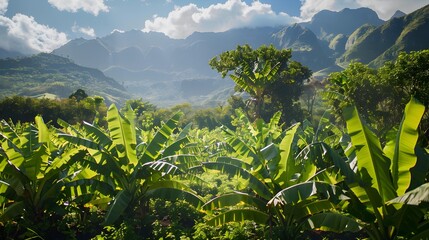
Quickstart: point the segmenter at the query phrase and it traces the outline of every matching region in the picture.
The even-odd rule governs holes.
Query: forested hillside
[[[11,96],[15,95],[37,97],[60,98],[67,98],[78,89],[83,89],[91,95],[98,95],[104,97],[107,103],[116,103],[120,104],[130,97],[124,87],[113,79],[105,76],[101,71],[77,65],[70,60],[56,55],[43,53],[30,57],[23,57],[15,59],[0,59],[0,97]]]

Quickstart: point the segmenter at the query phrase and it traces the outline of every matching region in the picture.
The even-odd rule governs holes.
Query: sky
[[[81,37],[88,39],[105,36],[115,31],[126,31],[137,29],[146,32],[152,31],[161,32],[172,38],[185,38],[195,32],[222,32],[233,28],[288,25],[297,22],[308,21],[316,13],[325,9],[335,11],[339,11],[345,8],[351,8],[368,7],[376,11],[380,18],[387,20],[398,10],[408,13],[429,4],[429,0],[258,0],[206,0],[202,1],[188,0],[0,0],[0,47],[7,50],[30,54],[41,52],[49,52],[76,38]]]

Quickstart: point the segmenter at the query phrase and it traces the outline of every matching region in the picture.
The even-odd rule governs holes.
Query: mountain
[[[406,15],[407,14],[399,10],[397,10],[392,16],[390,19],[398,18],[402,17]]]
[[[333,50],[335,52],[341,54],[345,52],[347,42],[349,38],[347,35],[343,34],[338,34],[331,40],[329,44],[329,48]]]
[[[301,23],[301,25],[309,29],[317,35],[321,39],[325,39],[329,42],[332,39],[339,34],[349,35],[362,25],[367,24],[375,26],[379,26],[385,22],[379,18],[376,12],[368,8],[364,8],[352,9],[346,8],[341,11],[337,12],[327,10],[323,10],[319,12],[313,16],[310,22]]]
[[[391,19],[384,24],[376,28],[370,27],[357,29],[351,36],[355,35],[353,40],[348,41],[347,50],[339,60],[338,58],[338,62],[345,65],[352,60],[357,60],[375,67],[380,66],[386,61],[395,59],[402,50],[407,52],[429,48],[429,19],[429,5],[428,5],[414,12],[404,16]]]
[[[52,52],[54,54],[70,58],[74,61],[85,66],[95,67],[101,70],[107,75],[122,83],[130,93],[144,98],[160,106],[173,105],[182,102],[190,102],[196,105],[215,101],[210,98],[217,93],[233,87],[234,83],[229,79],[221,79],[218,73],[210,68],[208,63],[211,58],[227,50],[234,49],[239,45],[247,43],[256,48],[263,44],[269,44],[274,43],[273,35],[281,28],[266,27],[254,29],[249,28],[235,29],[221,33],[203,33],[197,32],[185,39],[171,39],[160,33],[138,31],[134,30],[122,33],[116,32],[105,37],[84,41],[80,39],[73,40]],[[90,45],[95,51],[89,50]]]
[[[314,71],[317,71],[327,67],[333,64],[334,62],[329,56],[328,50],[324,47],[322,43],[316,36],[313,32],[299,24],[295,24],[284,28],[274,35],[276,42],[276,46],[281,49],[287,48],[292,50],[293,59],[302,63]]]
[[[317,78],[322,78],[334,71],[339,71],[354,59],[369,63],[378,63],[391,59],[401,50],[409,51],[427,48],[427,16],[424,11],[404,16],[398,11],[391,20],[386,22],[380,19],[373,10],[366,8],[347,9],[337,12],[324,10],[316,14],[310,21],[287,26],[234,29],[221,33],[196,32],[185,39],[172,39],[161,33],[134,30],[126,32],[115,32],[104,37],[90,40],[76,39],[55,50],[53,54],[69,58],[79,65],[96,68],[121,83],[130,93],[160,106],[168,106],[184,102],[189,102],[195,105],[201,105],[209,102],[215,104],[221,95],[231,91],[234,85],[231,79],[221,79],[220,74],[210,68],[208,64],[209,60],[223,52],[234,49],[239,45],[248,44],[254,48],[272,44],[279,49],[288,48],[292,49],[292,59],[300,62],[311,69]]]
[[[51,54],[43,53],[29,57],[25,57],[14,59],[0,59],[0,98],[11,95],[32,96],[53,95],[60,98],[67,98],[78,89],[82,89],[89,95],[98,95],[105,98],[106,103],[122,103],[131,96],[122,86],[113,79],[105,76],[100,70],[84,67],[72,63],[69,59]]]

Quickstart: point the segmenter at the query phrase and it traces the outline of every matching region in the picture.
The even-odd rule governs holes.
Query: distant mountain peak
[[[398,18],[402,17],[406,15],[407,14],[399,10],[397,10],[392,16],[390,19]]]
[[[325,39],[329,42],[336,36],[339,34],[351,35],[356,29],[365,24],[371,24],[369,25],[379,26],[385,22],[380,19],[375,11],[369,8],[363,8],[354,9],[346,8],[340,11],[323,10],[318,13],[314,15],[310,22],[300,23],[305,27],[306,27],[312,31],[320,38]]]
[[[395,17],[391,19],[384,24],[376,28],[359,29],[349,37],[350,44],[346,45],[347,50],[337,62],[343,65],[347,64],[354,59],[374,67],[380,66],[386,61],[395,59],[401,51],[410,52],[429,48],[428,40],[429,32],[429,5],[428,5],[409,14],[399,17]],[[350,41],[355,34],[355,37]]]

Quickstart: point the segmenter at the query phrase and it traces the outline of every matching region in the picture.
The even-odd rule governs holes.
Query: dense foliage
[[[301,94],[304,81],[308,79],[311,75],[311,71],[300,63],[291,60],[292,54],[290,49],[277,50],[273,45],[267,46],[262,46],[254,50],[248,45],[237,46],[237,49],[225,52],[216,57],[212,58],[209,63],[212,68],[217,70],[224,77],[231,72],[230,76],[236,84],[236,90],[248,93],[250,97],[247,101],[247,105],[253,106],[249,110],[252,119],[263,117],[267,122],[276,111],[282,111],[282,118],[284,122],[288,122],[301,119],[301,111],[300,107],[296,105]]]
[[[100,97],[90,97],[78,90],[66,100],[38,100],[19,97],[4,99],[5,107],[19,101],[22,110],[24,101],[31,105],[56,105],[59,109],[48,108],[42,115],[24,115],[33,120],[11,121],[7,119],[0,121],[0,238],[5,239],[313,239],[333,238],[408,239],[421,239],[429,235],[429,149],[422,126],[427,119],[426,84],[426,51],[416,53],[404,54],[394,63],[389,63],[377,71],[356,63],[340,73],[331,75],[328,90],[324,95],[333,109],[324,112],[315,123],[305,120],[292,124],[284,123],[281,112],[276,112],[266,121],[248,114],[248,110],[227,106],[206,110],[195,110],[185,104],[169,109],[158,109],[152,104],[138,100],[129,100],[120,110],[113,103],[108,109]],[[90,119],[70,117],[66,121],[59,116],[49,114],[85,109],[86,105],[92,114]],[[382,94],[384,88],[401,91],[400,99],[390,101],[389,94],[374,97],[374,92]],[[384,117],[374,105],[392,107],[388,122],[377,118]],[[306,98],[309,112],[314,102],[310,94],[317,92],[313,89]],[[393,110],[392,103],[397,103],[403,110]],[[342,124],[332,121],[333,115],[341,119]],[[357,91],[369,94],[365,100]],[[214,119],[212,124],[198,119]]]
[[[77,102],[76,98],[55,100],[56,99],[42,98],[32,98],[17,96],[12,97],[6,97],[0,101],[0,114],[1,118],[15,123],[22,122],[32,122],[37,115],[42,115],[46,122],[52,122],[53,125],[60,126],[56,124],[57,119],[62,119],[71,124],[81,123],[82,121],[91,122],[96,122],[104,127],[106,123],[105,118],[107,109],[103,98],[97,96],[84,98]]]
[[[324,97],[328,101],[328,105],[333,107],[337,117],[339,120],[346,105],[354,104],[367,122],[381,133],[385,133],[401,120],[404,107],[411,96],[417,97],[427,109],[429,105],[429,49],[417,52],[405,53],[401,53],[396,61],[392,62],[386,62],[380,69],[373,69],[361,63],[357,62],[351,63],[348,68],[341,72],[331,74],[328,79],[326,90]],[[427,113],[422,122],[421,128],[428,138],[429,121]]]

